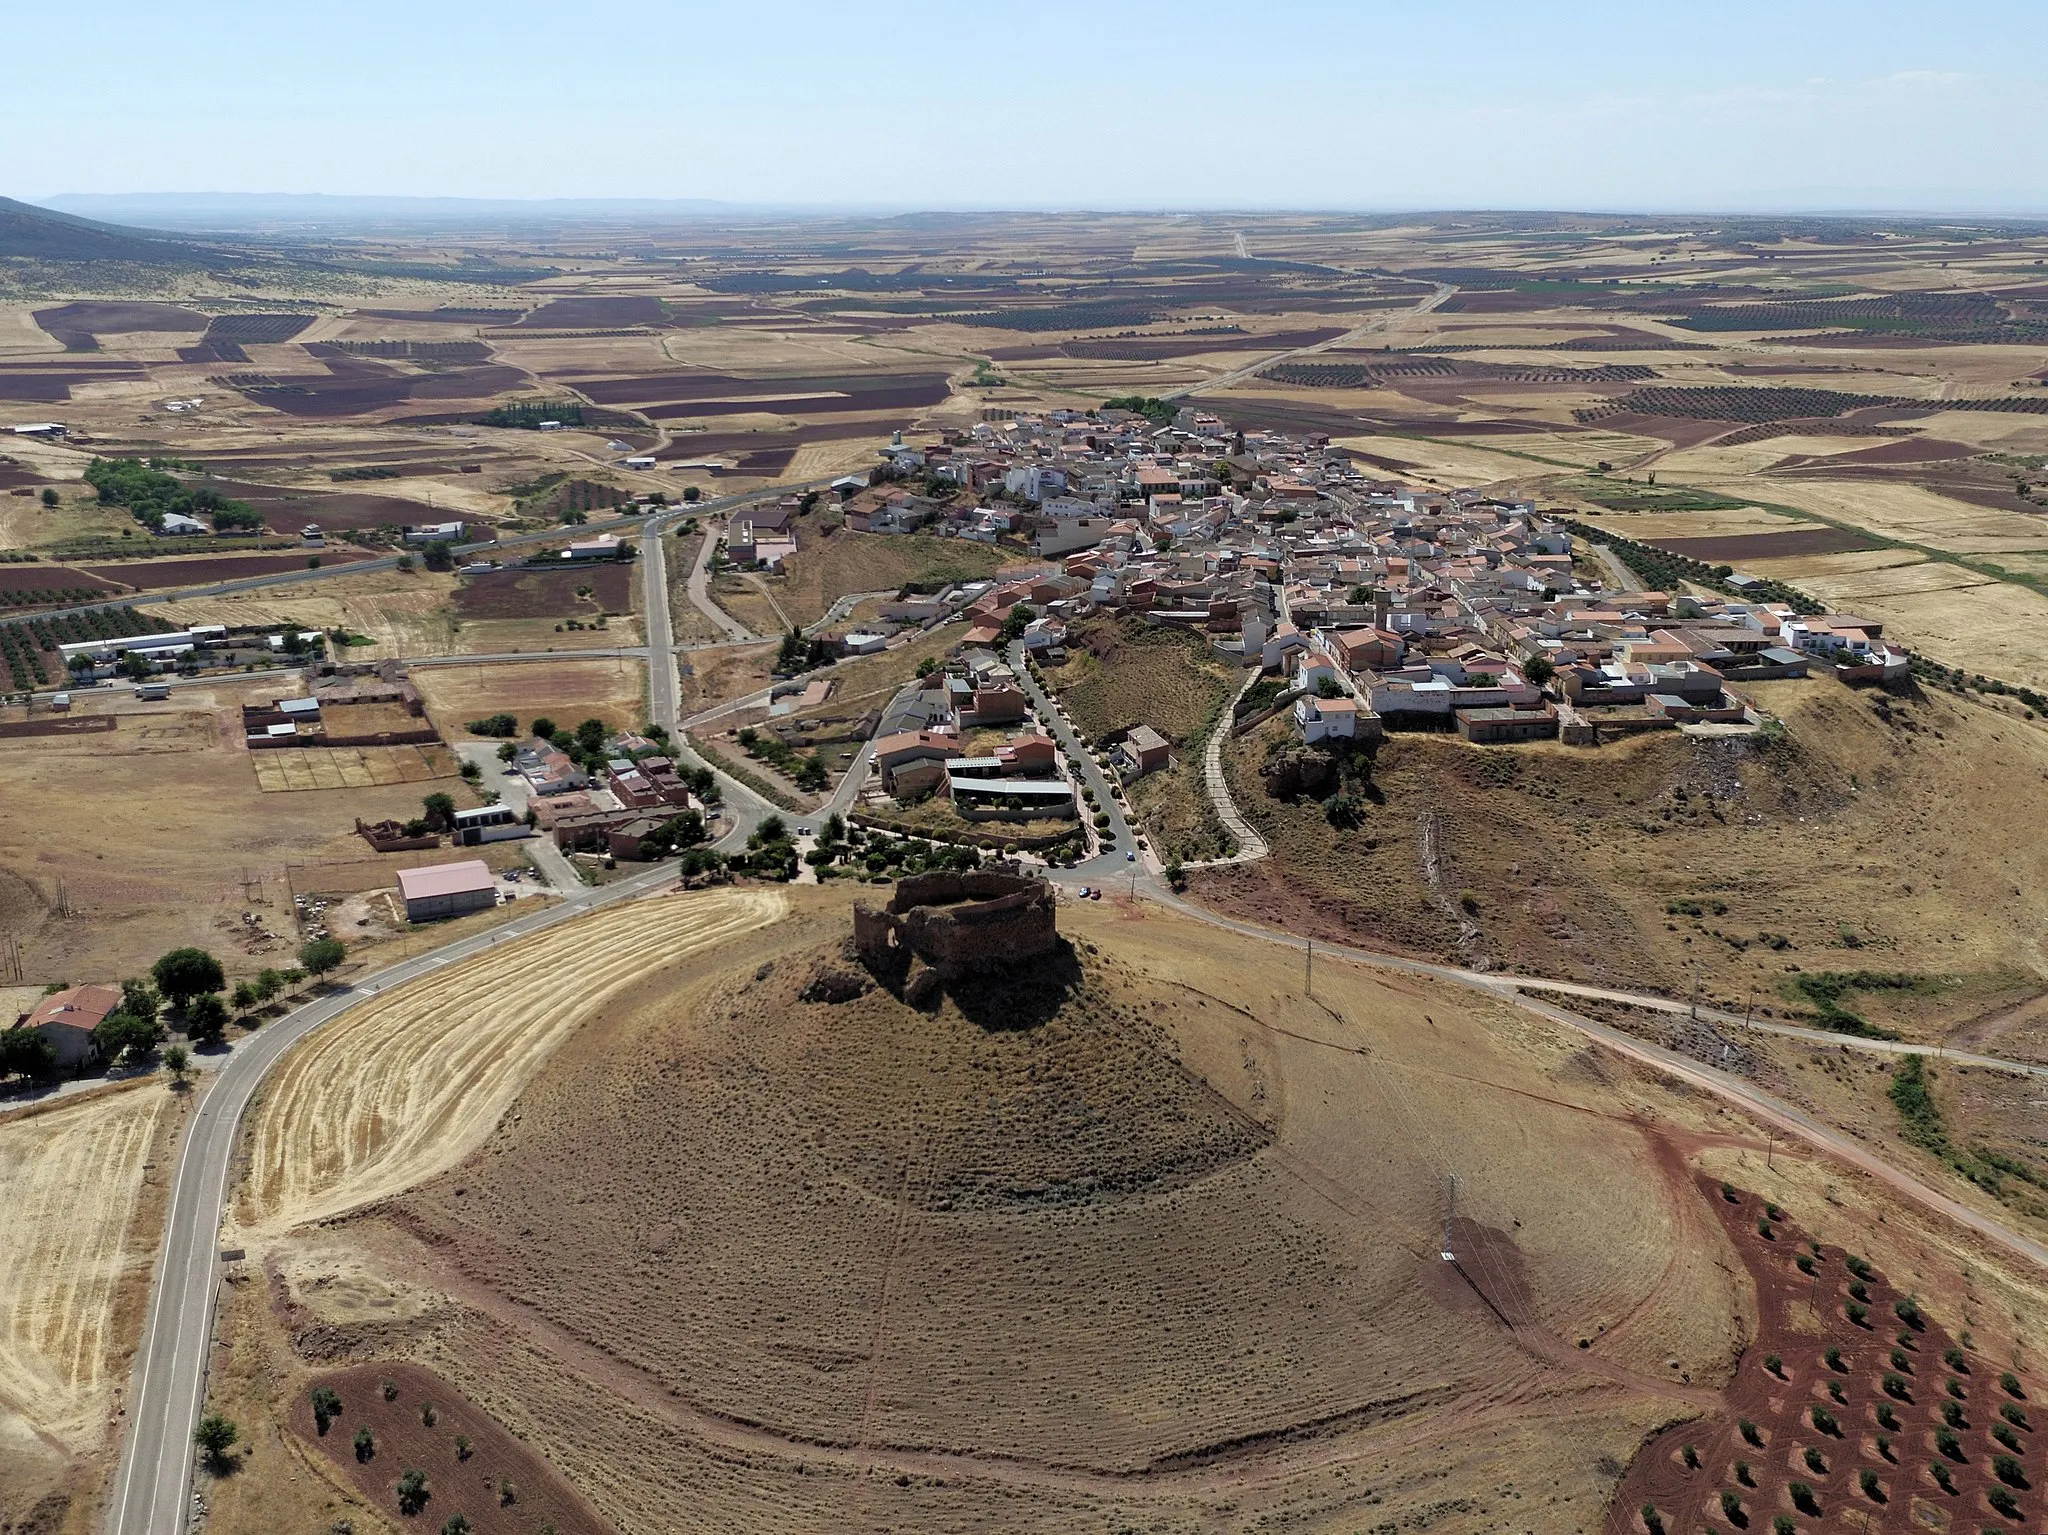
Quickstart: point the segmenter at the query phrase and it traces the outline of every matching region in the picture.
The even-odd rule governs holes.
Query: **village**
[[[967,753],[961,734],[1026,719],[1013,664],[1062,661],[1070,625],[1097,615],[1128,616],[1198,634],[1218,661],[1245,673],[1237,722],[1288,708],[1304,742],[1369,741],[1390,730],[1438,730],[1486,744],[1554,739],[1586,748],[1635,732],[1672,729],[1707,735],[1754,732],[1767,723],[1736,689],[1741,683],[1825,671],[1848,683],[1901,679],[1912,662],[1874,620],[1814,612],[1743,590],[1761,584],[1728,569],[1674,590],[1640,590],[1611,549],[1578,549],[1566,515],[1474,490],[1422,488],[1385,479],[1322,436],[1229,430],[1215,415],[1149,404],[1151,413],[1111,408],[980,422],[951,442],[886,447],[881,470],[835,483],[847,530],[1017,542],[1049,562],[1028,579],[960,584],[928,595],[905,592],[862,628],[832,638],[839,654],[868,654],[902,629],[967,624],[942,687],[904,700],[881,725],[874,760],[880,790],[908,800],[941,788],[978,815],[1071,814],[1072,793],[1052,781],[1051,741],[1029,733],[990,752]],[[795,496],[780,506],[736,516],[725,538],[728,558],[768,570],[800,548],[802,521]],[[1140,773],[1161,760],[1168,743],[1143,725],[1111,746]]]

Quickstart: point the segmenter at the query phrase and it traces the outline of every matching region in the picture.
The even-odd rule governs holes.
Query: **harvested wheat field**
[[[1703,1120],[1701,1109],[1510,1006],[1334,965],[1303,998],[1296,955],[1152,908],[1063,908],[1071,943],[1024,981],[964,983],[928,1014],[877,988],[839,1004],[807,999],[816,974],[845,967],[846,894],[791,889],[779,923],[731,893],[641,903],[407,989],[314,1037],[257,1114],[245,1211],[280,1243],[294,1330],[318,1318],[355,1357],[420,1364],[543,1456],[616,1528],[1199,1529],[1284,1515],[1299,1529],[1350,1530],[1391,1520],[1482,1527],[1504,1516],[1591,1530],[1639,1441],[1673,1416],[1711,1410],[1740,1344],[1744,1297],[1661,1129]],[[289,1254],[346,1245],[383,1276],[392,1321],[379,1323],[360,1272],[339,1297]],[[675,943],[618,972],[679,910],[728,911],[718,948]],[[1438,1257],[1453,1164],[1467,1277]],[[534,980],[530,1000],[482,1006],[493,967]],[[554,946],[609,983],[594,997],[553,962]]]
[[[502,712],[514,714],[523,725],[539,715],[571,728],[585,718],[598,717],[612,728],[637,728],[646,721],[646,670],[644,661],[625,658],[556,659],[538,658],[531,662],[421,667],[411,673],[436,727],[447,740],[464,738],[466,721]]]
[[[7,1239],[0,1242],[0,1524],[19,1529],[46,1528],[29,1516],[32,1508],[54,1528],[65,1507],[107,1463],[102,1453],[148,1281],[161,1178],[150,1178],[147,1163],[171,1156],[169,1137],[182,1117],[180,1102],[158,1083],[144,1083],[0,1120],[0,1185],[7,1193]]]
[[[776,918],[780,902],[760,891],[653,898],[621,906],[510,945],[357,1007],[292,1053],[253,1120],[251,1174],[243,1199],[249,1220],[276,1231],[396,1195],[458,1162],[485,1139],[549,1054],[611,995],[655,969]]]
[[[355,788],[412,783],[457,775],[459,768],[453,754],[442,746],[403,746],[344,748],[310,748],[252,751],[249,756],[259,787],[267,793],[322,789]]]

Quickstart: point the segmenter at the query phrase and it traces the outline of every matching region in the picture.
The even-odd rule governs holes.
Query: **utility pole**
[[[1311,936],[1306,941],[1305,982],[1305,990],[1308,997],[1313,997],[1313,940]]]
[[[1455,1217],[1455,1201],[1457,1186],[1457,1179],[1454,1173],[1448,1176],[1447,1204],[1444,1231],[1440,1253],[1440,1260],[1447,1262],[1456,1262],[1452,1236]]]
[[[1697,958],[1693,961],[1692,988],[1690,1011],[1690,1016],[1693,1021],[1698,1021],[1699,974]]]
[[[1755,982],[1751,982],[1745,1009],[1745,1027],[1750,1026],[1754,999]]]

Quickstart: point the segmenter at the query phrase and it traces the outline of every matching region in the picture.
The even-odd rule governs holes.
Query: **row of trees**
[[[102,503],[123,506],[153,532],[160,529],[166,515],[207,516],[217,531],[261,530],[263,518],[248,503],[226,497],[212,486],[187,487],[177,479],[134,458],[102,459],[93,458],[84,476],[93,485]]]
[[[315,939],[301,946],[298,966],[287,969],[268,968],[236,982],[230,992],[220,960],[202,948],[184,947],[168,951],[154,963],[147,978],[131,977],[121,983],[121,1002],[93,1029],[93,1045],[104,1067],[141,1065],[154,1058],[168,1034],[168,1020],[174,1020],[196,1044],[218,1043],[234,1015],[247,1015],[340,965],[346,957],[346,946],[337,939]],[[0,1074],[46,1080],[57,1073],[56,1053],[49,1041],[25,1029],[0,1030]],[[179,1046],[164,1054],[174,1074],[182,1074],[186,1057]]]

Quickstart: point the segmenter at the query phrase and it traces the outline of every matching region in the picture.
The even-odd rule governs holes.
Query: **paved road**
[[[151,1298],[139,1345],[128,1412],[129,1429],[115,1477],[108,1526],[111,1535],[180,1535],[186,1529],[195,1456],[193,1439],[205,1390],[219,1268],[218,1239],[240,1122],[265,1074],[299,1039],[361,1000],[514,938],[556,925],[597,907],[645,894],[674,880],[673,868],[661,866],[609,886],[583,889],[562,902],[369,975],[272,1023],[237,1047],[203,1087],[171,1183],[168,1215]]]
[[[1343,334],[1318,343],[1273,354],[1260,360],[1197,383],[1161,392],[1160,399],[1171,400],[1188,398],[1249,379],[1280,363],[1346,346],[1356,341],[1391,328],[1403,320],[1432,311],[1457,291],[1455,285],[1443,284],[1413,308],[1383,314]]]
[[[1645,590],[1644,584],[1619,556],[1607,544],[1593,544],[1592,550],[1613,577],[1619,591],[1630,592]]]
[[[1087,831],[1098,839],[1098,853],[1068,870],[1056,871],[1060,883],[1100,884],[1110,877],[1151,882],[1150,871],[1125,855],[1136,847],[1134,834],[1123,809],[1089,747],[1054,701],[1044,692],[1026,665],[1024,647],[1020,640],[1010,645],[1007,660],[1039,716],[1050,726],[1055,739],[1072,761],[1076,777],[1094,793],[1098,810],[1109,815],[1110,827],[1098,833],[1090,822]]]

